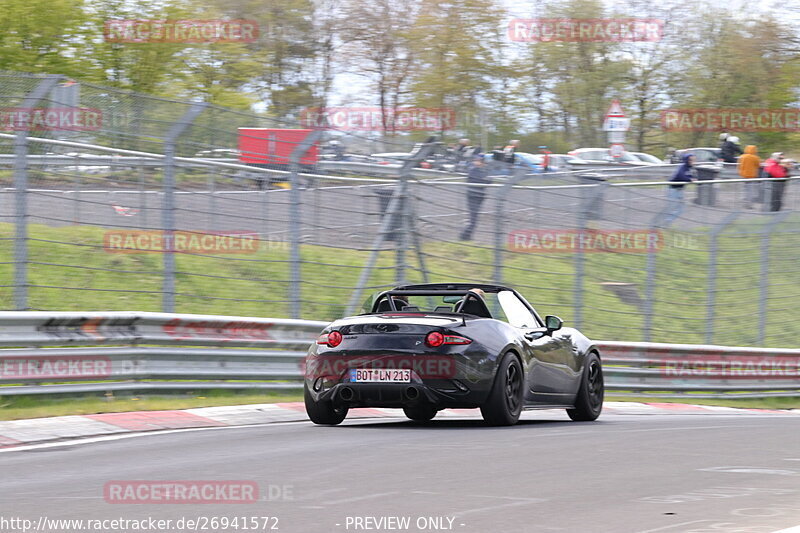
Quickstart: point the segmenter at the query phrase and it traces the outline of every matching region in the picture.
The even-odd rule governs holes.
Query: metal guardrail
[[[92,169],[160,168],[164,164],[159,154],[121,150],[109,150],[110,155],[100,155],[85,153],[78,155],[57,154],[27,155],[26,162],[29,166],[80,172]],[[638,179],[669,178],[677,165],[671,164],[629,167],[604,166],[587,164],[570,166],[567,170],[544,173],[530,173],[526,175],[545,177],[572,176],[587,173],[601,174],[610,179]],[[301,173],[301,177],[337,179],[350,175],[390,179],[396,181],[401,164],[383,164],[360,162],[327,160],[318,162],[315,166],[318,173]],[[234,158],[179,157],[175,162],[178,167],[190,168],[217,167],[255,176],[270,175],[277,178],[291,174],[287,170],[268,169],[247,165]],[[465,179],[466,174],[434,169],[412,168],[411,177],[418,179]],[[46,140],[49,144],[96,151],[98,146],[69,141]],[[0,167],[13,168],[16,156],[11,154],[0,154]],[[722,179],[739,177],[735,168],[724,167],[720,175]],[[0,139],[10,135],[0,134]],[[31,138],[32,142],[41,139]]]
[[[678,344],[622,342],[599,342],[598,346],[603,360],[607,387],[614,391],[636,396],[642,395],[693,398],[800,396],[800,350]]]
[[[306,349],[326,323],[317,321],[201,315],[129,312],[88,313],[0,312],[0,395],[81,393],[87,392],[179,390],[216,388],[280,390],[301,388],[302,364]],[[800,350],[792,350],[648,343],[600,342],[608,390],[616,393],[662,397],[755,397],[800,395]]]
[[[302,376],[300,364],[309,343],[327,323],[314,321],[180,314],[112,312],[107,313],[37,312],[24,313],[2,312],[0,318],[0,372],[0,395],[98,392],[128,390],[132,391],[225,388],[296,389]]]

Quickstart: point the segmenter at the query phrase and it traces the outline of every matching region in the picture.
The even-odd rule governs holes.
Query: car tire
[[[602,410],[604,395],[604,381],[601,361],[597,354],[591,353],[587,356],[586,360],[580,386],[575,403],[575,408],[566,410],[568,415],[573,421],[592,421],[598,418]]]
[[[420,405],[422,406],[404,407],[403,410],[408,419],[418,422],[427,422],[433,419],[436,415],[438,411],[435,407],[427,405]]]
[[[510,352],[503,356],[496,372],[492,389],[487,400],[480,408],[483,418],[490,426],[507,426],[516,424],[522,411],[524,392],[524,377],[523,370],[518,358]]]
[[[344,420],[348,412],[347,406],[336,406],[330,401],[315,401],[312,396],[306,384],[304,386],[304,399],[306,410],[310,420],[314,423],[320,425],[338,425]]]

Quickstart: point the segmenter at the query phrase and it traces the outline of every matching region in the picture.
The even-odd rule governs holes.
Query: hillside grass
[[[653,301],[652,342],[706,343],[709,309],[713,310],[713,334],[710,339],[714,344],[759,346],[759,298],[762,276],[767,275],[767,296],[764,346],[797,348],[800,323],[792,319],[800,310],[800,232],[794,232],[798,220],[789,218],[768,243],[762,239],[759,226],[733,226],[718,238],[718,263],[714,273],[709,269],[710,239],[707,233],[664,232],[664,247],[653,256],[656,268]],[[556,314],[594,339],[636,341],[643,340],[648,253],[558,253],[544,254],[504,251],[503,282],[521,291],[541,314]],[[161,311],[163,253],[110,253],[103,249],[104,229],[84,226],[53,227],[29,225],[29,308],[43,310],[84,311]],[[222,255],[176,254],[176,312],[271,317],[288,317],[291,263],[287,243],[264,243],[258,253]],[[301,246],[301,318],[331,320],[342,316],[370,252],[305,244]],[[423,253],[430,281],[462,281],[487,282],[493,279],[494,250],[487,246],[433,240],[424,244]],[[0,223],[0,276],[7,281],[0,288],[0,307],[13,310],[13,225]],[[363,296],[395,283],[395,250],[381,251]],[[422,282],[415,252],[406,253],[408,282]],[[606,283],[627,284],[628,298],[621,299]],[[769,267],[762,273],[760,259],[765,250],[769,255]],[[579,285],[574,272],[583,261],[583,284]],[[577,300],[582,299],[582,321],[577,325]],[[713,278],[716,284],[709,291],[709,280]]]

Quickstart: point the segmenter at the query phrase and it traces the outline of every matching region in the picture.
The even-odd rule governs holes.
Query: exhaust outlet
[[[339,396],[341,400],[346,401],[351,401],[354,397],[354,392],[352,388],[348,387],[343,387],[339,392]]]
[[[414,400],[418,399],[420,395],[419,390],[415,387],[408,387],[405,391],[406,398],[410,400]]]

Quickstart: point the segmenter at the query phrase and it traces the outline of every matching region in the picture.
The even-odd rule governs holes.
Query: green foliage
[[[453,131],[398,134],[390,129],[384,132],[385,140],[414,141],[436,132],[447,137],[466,136],[490,147],[520,137],[525,151],[544,143],[561,151],[578,146],[606,146],[606,138],[599,125],[612,98],[619,98],[633,120],[628,145],[660,155],[667,146],[715,145],[718,132],[664,132],[659,127],[661,110],[669,108],[782,108],[796,106],[800,75],[800,40],[788,19],[766,11],[747,17],[707,0],[670,0],[663,2],[620,0],[612,4],[601,0],[543,0],[535,3],[529,16],[543,18],[650,18],[664,20],[663,38],[657,42],[510,42],[504,29],[513,11],[500,0],[421,0],[364,2],[360,0],[137,0],[6,0],[0,13],[0,70],[63,74],[84,81],[184,100],[203,101],[237,110],[257,110],[271,117],[292,120],[308,106],[353,105],[448,107],[457,110],[458,126]],[[260,26],[255,42],[190,44],[182,43],[113,43],[103,37],[106,22],[121,19],[188,19],[251,19]],[[789,151],[800,134],[780,132],[736,132],[744,144],[757,144],[763,153],[779,150]],[[342,96],[337,92],[354,78],[363,89]]]

